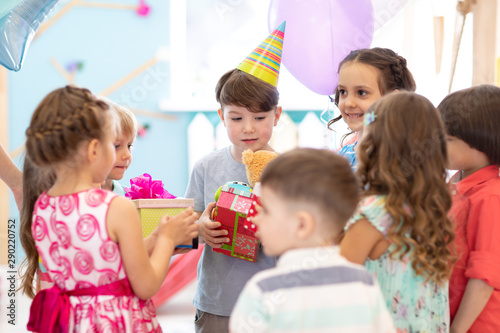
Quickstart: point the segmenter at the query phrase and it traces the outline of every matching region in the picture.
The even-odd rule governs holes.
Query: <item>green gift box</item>
[[[142,226],[142,231],[143,237],[149,236],[157,226],[162,216],[167,215],[171,217],[175,216],[190,207],[194,207],[194,199],[186,198],[177,198],[173,199],[138,199],[132,200],[135,204],[139,213]]]

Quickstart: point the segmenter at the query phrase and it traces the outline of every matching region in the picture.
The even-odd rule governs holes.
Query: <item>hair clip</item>
[[[364,126],[366,126],[374,122],[376,118],[374,111],[372,111],[370,112],[365,114],[364,117]]]

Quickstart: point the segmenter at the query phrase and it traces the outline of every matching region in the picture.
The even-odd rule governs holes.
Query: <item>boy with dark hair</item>
[[[209,154],[196,163],[191,175],[185,197],[195,198],[194,210],[201,214],[207,206],[213,208],[214,195],[217,189],[229,181],[237,181],[248,182],[245,167],[242,163],[242,153],[245,149],[274,151],[269,144],[273,128],[280,118],[282,110],[278,105],[278,95],[277,84],[284,32],[283,23],[236,68],[221,76],[216,88],[216,97],[221,106],[217,113],[227,130],[232,145]],[[275,258],[266,256],[260,249],[256,261],[251,262],[214,252],[211,248],[221,248],[224,243],[229,241],[226,230],[217,230],[222,224],[205,218],[200,220],[200,236],[206,243],[198,265],[198,284],[194,299],[196,310],[195,326],[196,332],[227,332],[229,317],[239,294],[247,280],[259,271],[275,266]],[[271,57],[274,61],[268,62]]]
[[[500,178],[499,174],[500,156],[500,88],[492,85],[482,85],[454,92],[445,97],[438,107],[447,131],[448,169],[459,171],[451,178],[453,204],[450,214],[455,226],[455,244],[458,255],[458,259],[453,268],[449,286],[451,332],[500,332],[500,260]]]
[[[257,273],[246,285],[238,300],[230,319],[230,331],[236,333],[253,332],[396,332],[375,277],[371,276],[361,265],[351,263],[341,256],[335,242],[341,234],[348,219],[353,213],[358,203],[359,195],[359,186],[347,160],[331,151],[312,149],[296,149],[280,156],[268,164],[261,178],[262,190],[260,200],[262,205],[253,221],[258,228],[257,233],[267,255],[281,256],[276,267]]]

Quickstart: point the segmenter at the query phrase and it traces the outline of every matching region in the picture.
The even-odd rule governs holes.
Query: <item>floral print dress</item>
[[[38,252],[52,280],[61,290],[71,290],[90,287],[99,287],[126,278],[118,245],[110,239],[106,226],[106,220],[109,204],[117,195],[108,191],[97,189],[91,189],[77,193],[55,197],[43,193],[38,199],[34,208],[32,224],[32,232]],[[162,332],[156,317],[155,308],[151,300],[142,300],[135,296],[116,296],[101,295],[97,296],[70,296],[70,315],[69,332]]]
[[[392,315],[398,333],[428,333],[433,332],[440,333],[449,332],[449,315],[448,284],[442,286],[430,281],[426,283],[423,276],[415,274],[410,261],[412,254],[412,250],[400,260],[397,253],[392,260],[389,255],[396,245],[391,244],[385,253],[379,258],[375,260],[367,259],[364,264],[368,271],[377,277],[389,310]],[[386,204],[386,195],[375,195],[362,199],[357,211],[347,224],[345,230],[358,221],[365,218],[387,238],[389,230],[394,221],[385,208]]]

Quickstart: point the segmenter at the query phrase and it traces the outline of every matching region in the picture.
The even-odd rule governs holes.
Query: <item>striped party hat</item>
[[[277,28],[249,55],[241,62],[237,68],[238,69],[262,80],[276,87],[278,81],[281,59],[286,21],[285,21]]]

